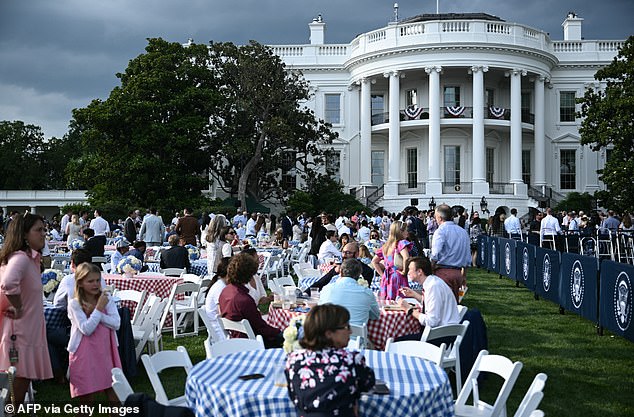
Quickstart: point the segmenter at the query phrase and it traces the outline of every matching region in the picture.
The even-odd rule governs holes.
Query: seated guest
[[[86,248],[81,248],[73,251],[71,255],[71,262],[70,267],[71,273],[67,275],[61,280],[54,297],[53,304],[55,308],[60,308],[67,309],[68,300],[73,298],[74,296],[75,283],[74,274],[75,269],[81,264],[86,262],[89,263],[92,261],[92,255]],[[105,287],[105,282],[102,278],[102,288]]]
[[[190,268],[190,260],[188,250],[183,246],[179,245],[180,239],[177,234],[169,235],[168,242],[171,248],[164,250],[162,250],[160,256],[160,269],[173,268],[185,268],[188,272]]]
[[[318,280],[318,281],[311,285],[311,288],[318,288],[320,289],[330,283],[333,277],[340,274],[341,265],[337,265],[333,268],[332,268]],[[359,246],[357,242],[351,242],[344,246],[342,253],[343,260],[350,259],[357,259],[359,256]],[[374,275],[374,270],[365,264],[363,264],[361,274],[368,283],[372,282]]]
[[[147,246],[145,242],[141,240],[133,242],[133,249],[128,252],[126,256],[133,256],[140,260],[142,264],[142,268],[141,268],[140,272],[144,272],[148,270],[148,266],[145,263],[145,253]]]
[[[227,284],[226,280],[227,270],[230,258],[223,258],[220,262],[217,267],[215,276],[211,280],[209,289],[206,296],[205,303],[205,311],[216,336],[220,340],[224,340],[226,337],[224,330],[219,322],[219,298],[222,291],[226,286]]]
[[[249,282],[245,285],[248,290],[249,294],[254,300],[258,305],[265,304],[273,300],[269,297],[268,297],[263,285],[261,277],[259,275],[255,274]],[[259,265],[259,257],[257,252],[255,248],[250,248],[243,251],[253,257]]]
[[[427,326],[436,327],[451,324],[456,324],[460,322],[456,299],[451,288],[442,279],[437,276],[432,274],[432,268],[431,263],[427,257],[414,257],[409,259],[406,266],[409,280],[421,284],[423,291],[423,295],[409,288],[401,288],[400,291],[404,297],[413,297],[425,306],[424,313],[417,308],[408,303],[405,299],[400,299],[400,305],[403,310],[418,320],[423,327]],[[396,339],[397,341],[402,340],[420,340],[422,333],[407,335]]]
[[[60,231],[60,225],[56,223],[52,226],[51,232],[52,240],[55,241],[61,241],[63,240],[63,236],[61,232]]]
[[[121,259],[123,259],[129,252],[129,247],[130,243],[126,239],[122,239],[116,243],[115,247],[115,251],[111,257],[111,269],[112,273],[117,273],[117,266]]]
[[[251,254],[241,253],[231,258],[227,272],[227,280],[228,284],[222,291],[219,298],[219,305],[222,317],[226,318],[233,321],[239,321],[243,319],[247,319],[255,333],[261,335],[267,348],[276,348],[282,346],[283,338],[282,333],[276,328],[271,326],[264,321],[253,298],[248,293],[248,289],[244,286],[252,279],[258,268],[258,263]],[[239,334],[240,337],[247,337],[243,334]]]
[[[346,259],[341,266],[340,278],[334,283],[325,286],[320,293],[320,297],[319,304],[333,303],[344,307],[350,312],[350,323],[357,325],[367,324],[369,319],[375,320],[379,318],[380,310],[376,299],[372,291],[367,287],[360,285],[357,281],[361,276],[363,263],[356,259]]]
[[[90,228],[86,228],[83,232],[85,243],[84,248],[90,252],[93,257],[104,257],[104,240],[100,237],[96,237],[94,230]]]
[[[341,258],[341,253],[337,247],[335,246],[338,241],[337,236],[337,230],[329,230],[325,232],[326,239],[321,245],[318,252],[317,256],[320,263],[324,263],[328,258]]]
[[[350,336],[349,313],[345,308],[332,304],[314,306],[306,317],[303,327],[304,335],[299,341],[303,349],[292,352],[288,355],[285,372],[288,383],[288,392],[299,416],[330,416],[351,417],[356,416],[357,402],[361,394],[374,386],[375,378],[373,370],[365,365],[365,360],[361,352],[353,352],[346,349]]]

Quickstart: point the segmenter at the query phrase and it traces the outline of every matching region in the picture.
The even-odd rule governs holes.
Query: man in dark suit
[[[170,248],[162,251],[160,257],[160,265],[161,269],[172,268],[185,268],[188,272],[190,267],[190,262],[188,250],[184,247],[179,245],[179,236],[175,234],[170,236],[169,235],[168,243],[170,244]]]
[[[124,235],[126,239],[130,242],[135,242],[137,235],[136,223],[135,221],[136,217],[136,212],[132,210],[128,212],[128,216],[124,223]]]
[[[99,237],[95,237],[95,233],[93,229],[89,228],[86,228],[83,233],[85,242],[84,248],[90,252],[93,257],[104,257],[104,241]]]
[[[293,224],[291,219],[286,213],[282,214],[281,225],[284,239],[291,240],[293,235],[292,228]]]

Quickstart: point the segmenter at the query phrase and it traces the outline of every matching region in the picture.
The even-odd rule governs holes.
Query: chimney
[[[317,18],[313,19],[313,21],[309,24],[310,32],[310,44],[315,45],[323,45],[325,37],[325,24],[320,13]]]
[[[578,40],[582,40],[581,29],[582,31],[582,23],[584,19],[577,16],[575,12],[569,12],[566,18],[562,24],[564,31],[564,40],[573,41]]]

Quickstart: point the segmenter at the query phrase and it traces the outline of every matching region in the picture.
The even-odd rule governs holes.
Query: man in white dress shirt
[[[544,240],[544,236],[553,236],[553,239],[556,239],[555,236],[561,234],[561,228],[558,221],[552,214],[552,210],[550,207],[546,209],[546,216],[542,220],[540,226],[540,234],[541,238],[540,242]],[[551,249],[556,250],[556,246]]]
[[[511,211],[511,215],[505,219],[504,224],[505,229],[507,234],[512,238],[517,235],[521,236],[521,225],[520,220],[516,217],[517,213],[517,209],[512,207]]]

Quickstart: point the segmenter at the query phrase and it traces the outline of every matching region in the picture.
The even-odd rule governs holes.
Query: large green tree
[[[579,100],[582,105],[580,114],[583,119],[580,130],[582,144],[590,145],[593,150],[611,149],[609,156],[606,161],[604,169],[599,171],[601,180],[605,183],[609,191],[609,200],[601,202],[604,206],[618,210],[632,210],[634,206],[634,195],[632,188],[634,172],[634,36],[631,36],[625,43],[611,64],[598,71],[595,75],[595,79],[606,84],[605,89],[597,91],[588,90],[583,98]]]
[[[70,182],[76,186],[88,188],[89,200],[93,206],[127,208],[136,207],[181,208],[185,205],[197,206],[203,202],[200,192],[208,186],[206,171],[208,167],[209,117],[213,113],[218,101],[216,78],[210,69],[209,52],[205,45],[183,45],[150,38],[145,53],[130,61],[124,73],[117,74],[122,84],[114,88],[105,101],[95,100],[85,108],[74,110],[69,136],[80,143],[80,150],[68,166],[67,171]]]
[[[52,138],[47,141],[40,127],[19,121],[0,121],[0,189],[16,189],[21,190],[36,189],[61,189],[65,187],[63,174],[68,150],[64,139]]]
[[[310,97],[308,86],[300,74],[285,67],[284,63],[265,46],[252,40],[248,45],[238,46],[231,43],[211,43],[210,49],[218,83],[223,87],[218,91],[222,96],[221,104],[211,119],[212,140],[210,140],[212,173],[224,190],[232,194],[236,193],[243,207],[246,207],[246,193],[250,192],[260,199],[274,198],[284,200],[295,188],[284,186],[284,179],[300,178],[305,181],[315,176],[317,171],[323,170],[325,151],[336,135],[327,124],[316,118],[314,112],[302,106]]]

